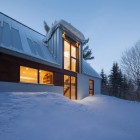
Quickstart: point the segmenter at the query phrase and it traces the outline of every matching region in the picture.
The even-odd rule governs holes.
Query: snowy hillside
[[[46,93],[0,93],[0,140],[140,140],[140,103],[127,101],[111,97],[100,95],[86,98],[80,101],[73,102],[58,94]]]

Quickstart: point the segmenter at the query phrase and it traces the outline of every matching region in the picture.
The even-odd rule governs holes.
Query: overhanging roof
[[[2,13],[0,13],[0,52],[2,52],[16,56],[21,57],[25,59],[32,60],[41,63],[49,65],[56,67],[59,67],[59,65],[56,61],[52,54],[49,51],[45,44],[42,40],[43,40],[45,36],[44,36],[30,28],[7,16]]]

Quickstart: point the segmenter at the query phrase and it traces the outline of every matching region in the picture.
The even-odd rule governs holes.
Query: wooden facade
[[[65,72],[60,69],[53,67],[31,61],[20,58],[13,56],[1,53],[0,56],[0,81],[11,82],[20,82],[20,66],[21,66],[31,67],[32,68],[45,70],[53,72],[53,84],[56,86],[63,86],[63,73]]]

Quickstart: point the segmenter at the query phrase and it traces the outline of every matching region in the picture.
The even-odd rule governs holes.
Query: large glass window
[[[64,75],[64,95],[65,97],[70,98],[70,76],[66,75]]]
[[[73,76],[71,76],[71,98],[72,100],[76,99],[76,78]]]
[[[74,45],[66,40],[64,40],[64,69],[73,71],[74,72],[78,72],[78,65],[79,61],[78,54],[79,48],[75,45]]]
[[[48,84],[53,84],[53,73],[49,71],[35,69],[33,68],[22,66],[20,66],[20,82],[33,83]]]
[[[20,82],[33,83],[38,83],[38,73],[37,69],[30,68],[28,67],[20,66]]]
[[[53,73],[48,71],[40,70],[39,71],[39,83],[42,84],[53,84]]]
[[[70,70],[70,44],[66,41],[64,41],[64,69],[69,70]]]
[[[71,99],[74,100],[76,99],[76,77],[67,75],[64,75],[64,96],[66,96],[66,97]]]

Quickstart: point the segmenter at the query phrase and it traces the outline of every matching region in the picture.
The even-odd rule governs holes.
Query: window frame
[[[68,84],[66,84],[67,85],[69,85],[70,92],[69,95],[69,99],[76,100],[77,100],[77,77],[72,75],[66,74],[64,74],[64,78],[66,76],[68,76],[70,81],[69,80]],[[75,86],[75,99],[70,98],[72,97],[72,92],[71,94],[72,90],[71,87],[74,86]],[[75,79],[75,83],[72,83],[72,77],[76,78]],[[65,96],[65,94],[63,90],[63,94],[66,98],[68,96]],[[65,80],[64,82],[64,86],[63,86],[64,88],[65,84]]]
[[[77,46],[75,42],[74,44],[74,42],[69,40],[65,38],[64,40],[63,38],[63,69],[66,70],[70,71],[77,73],[79,72],[79,45]],[[64,65],[65,59],[64,52],[65,48],[64,50],[65,47],[64,44],[65,40],[68,44],[69,42],[70,48],[70,55],[69,59],[70,65],[70,69],[65,69],[65,63]],[[76,62],[76,66],[75,71],[72,70],[72,60],[75,60]],[[75,54],[76,52],[76,57],[73,57],[72,54],[72,47],[74,47],[76,51]]]
[[[20,65],[19,69],[20,67],[19,72],[20,70],[19,75],[19,82],[22,83],[36,84],[49,85],[53,85],[54,83],[54,72],[42,69],[34,68],[33,67]],[[37,71],[36,79],[37,77],[36,81],[37,79],[37,82],[27,82],[21,81],[20,76],[21,78],[21,67],[23,67],[33,69]],[[47,84],[43,83],[45,84],[41,83],[40,84],[40,79],[41,75],[40,71],[44,71],[52,73],[52,84]]]
[[[94,94],[94,80],[91,80],[90,78],[89,82],[89,96],[93,96]],[[90,86],[91,83],[90,82],[92,82],[92,89]],[[91,94],[90,92],[91,90],[92,92]]]

